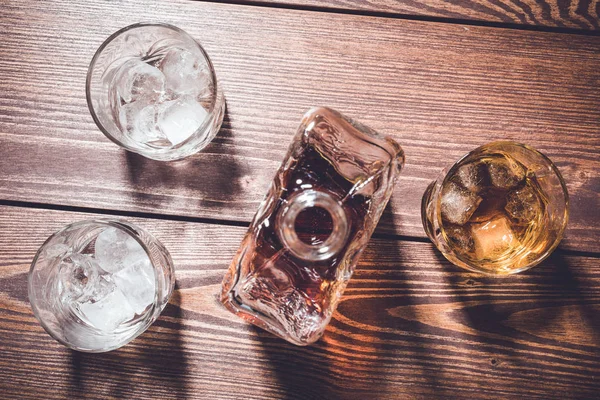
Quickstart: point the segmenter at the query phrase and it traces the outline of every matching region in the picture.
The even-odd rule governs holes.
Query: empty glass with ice
[[[29,297],[34,313],[47,332],[58,341],[75,350],[90,352],[104,352],[123,346],[145,331],[156,319],[167,304],[174,285],[173,264],[168,251],[156,238],[140,228],[120,220],[89,220],[68,225],[50,237],[37,252],[30,269],[28,283]]]
[[[470,270],[492,275],[503,275],[516,273],[532,267],[547,257],[560,244],[568,219],[568,193],[563,179],[555,165],[544,155],[528,146],[512,142],[494,142],[476,149],[466,155],[449,169],[443,171],[439,178],[428,187],[422,200],[422,217],[425,230],[428,236],[450,262]]]
[[[164,24],[135,24],[122,29],[107,39],[96,52],[89,67],[86,85],[88,106],[96,124],[109,139],[127,149],[152,159],[167,161],[180,159],[200,151],[214,138],[222,123],[225,105],[221,89],[217,81],[212,63],[203,48],[188,34],[176,27]]]

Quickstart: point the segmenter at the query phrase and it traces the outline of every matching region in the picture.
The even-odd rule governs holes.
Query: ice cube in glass
[[[102,44],[92,59],[88,72],[86,87],[88,106],[94,120],[102,132],[110,139],[126,149],[156,160],[169,161],[183,158],[202,150],[214,137],[220,128],[224,114],[225,104],[220,84],[217,80],[213,66],[204,49],[190,36],[179,28],[165,24],[135,24],[122,29],[111,36]]]
[[[145,331],[156,319],[166,305],[174,287],[173,266],[169,253],[161,243],[146,231],[125,221],[107,219],[78,222],[67,226],[51,236],[38,251],[32,263],[28,278],[28,289],[30,301],[35,315],[48,333],[61,343],[75,350],[90,352],[103,352],[121,347]]]
[[[510,142],[494,142],[476,149],[466,155],[435,181],[431,183],[424,194],[421,208],[424,229],[428,236],[447,259],[457,265],[469,270],[491,275],[508,275],[528,269],[540,263],[557,247],[563,235],[568,219],[568,195],[566,186],[556,166],[543,154],[526,145]]]

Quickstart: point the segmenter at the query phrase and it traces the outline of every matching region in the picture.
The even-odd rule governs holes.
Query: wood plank
[[[169,248],[176,266],[177,289],[163,315],[145,334],[120,350],[106,354],[81,354],[65,349],[47,335],[34,318],[27,301],[26,276],[31,259],[46,237],[64,224],[98,215],[0,206],[0,371],[0,397],[41,398],[120,397],[150,398],[347,399],[382,398],[509,398],[518,396],[545,399],[593,398],[600,389],[600,267],[598,258],[568,256],[559,252],[540,266],[525,273],[504,279],[487,278],[463,271],[445,262],[429,243],[372,240],[323,339],[309,348],[298,348],[249,325],[226,311],[217,301],[221,279],[244,234],[244,228],[160,220],[134,219],[129,220],[149,230]]]
[[[534,32],[278,9],[193,2],[157,2],[151,7],[140,1],[129,1],[116,7],[106,2],[47,1],[42,11],[27,0],[19,0],[5,6],[0,21],[0,72],[5,78],[0,83],[0,199],[161,213],[249,222],[268,187],[303,113],[312,105],[329,105],[396,139],[403,145],[408,161],[391,200],[391,215],[380,223],[379,232],[424,237],[420,219],[420,199],[427,185],[447,166],[468,151],[491,140],[504,139],[526,142],[542,151],[555,161],[567,181],[571,199],[571,218],[563,248],[590,251],[600,249],[600,216],[598,212],[600,187],[600,37]],[[84,86],[88,61],[105,38],[119,28],[139,20],[143,18],[173,23],[188,31],[204,45],[212,57],[226,94],[228,111],[222,131],[204,152],[180,164],[157,163],[126,152],[109,142],[94,125],[85,104]]]
[[[246,0],[247,3],[282,5],[294,7],[311,8],[325,10],[344,10],[354,12],[400,15],[407,17],[412,17],[459,20],[467,20],[535,26],[569,28],[588,30],[598,30],[600,26],[600,3],[595,0],[575,0],[571,1],[551,0],[492,1],[488,0],[477,0],[467,1],[453,0],[449,1],[441,0],[374,0],[370,1],[358,0]]]

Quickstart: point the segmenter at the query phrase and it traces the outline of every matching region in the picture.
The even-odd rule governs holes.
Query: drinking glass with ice
[[[174,286],[174,277],[172,260],[167,250],[157,239],[141,228],[120,220],[89,220],[68,225],[50,237],[38,251],[31,266],[28,281],[29,298],[35,315],[49,334],[64,345],[76,350],[90,352],[103,352],[121,347],[142,333],[154,322],[168,302]]]
[[[457,265],[469,270],[491,275],[507,275],[523,271],[536,265],[549,256],[561,241],[568,219],[568,193],[563,178],[554,164],[543,154],[526,145],[505,141],[489,143],[474,150],[463,157],[429,186],[423,197],[422,208],[423,225],[428,236],[447,259]]]
[[[135,24],[122,29],[111,36],[100,46],[93,58],[88,71],[86,90],[88,105],[93,118],[100,129],[109,139],[127,149],[153,159],[166,161],[180,159],[200,151],[214,138],[222,123],[225,104],[221,89],[217,81],[212,63],[203,48],[188,34],[176,27],[164,24]]]

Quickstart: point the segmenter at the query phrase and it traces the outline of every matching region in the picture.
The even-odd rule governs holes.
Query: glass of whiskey
[[[535,266],[551,254],[562,238],[568,219],[568,193],[564,180],[555,165],[543,154],[526,145],[505,141],[490,143],[473,150],[440,175],[438,179],[430,184],[423,197],[421,210],[424,229],[430,239],[449,261],[469,270],[490,275],[505,275],[517,273]]]
[[[47,332],[60,343],[75,350],[87,352],[105,352],[121,347],[145,331],[158,317],[168,302],[174,286],[173,263],[167,250],[159,241],[143,229],[121,220],[102,219],[77,222],[65,227],[48,238],[38,251],[32,263],[28,278],[28,290],[30,302],[36,317]]]
[[[136,24],[124,28],[110,36],[98,49],[89,66],[86,84],[86,94],[89,110],[96,124],[109,139],[126,149],[155,160],[168,161],[181,159],[202,150],[214,137],[220,128],[224,116],[225,102],[210,59],[204,49],[190,36],[179,28],[165,24]]]
[[[297,345],[308,345],[321,337],[364,249],[392,193],[394,184],[404,163],[404,154],[401,148],[393,139],[379,135],[372,130],[328,108],[313,108],[305,115],[289,149],[223,281],[221,301],[228,309],[243,318]]]

